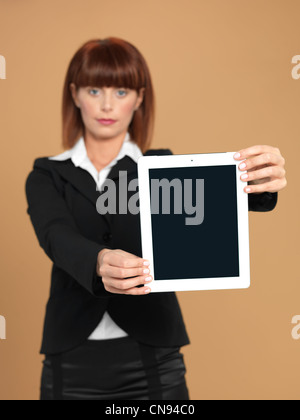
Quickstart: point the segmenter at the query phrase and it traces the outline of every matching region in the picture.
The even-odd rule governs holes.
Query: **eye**
[[[98,96],[100,91],[98,90],[100,89],[95,88],[91,88],[90,90],[89,88],[89,93],[93,96]]]
[[[129,92],[125,89],[118,89],[116,92],[117,96],[120,97],[125,97],[128,93]]]

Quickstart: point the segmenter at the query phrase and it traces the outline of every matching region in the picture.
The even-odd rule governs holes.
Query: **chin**
[[[116,137],[117,135],[117,134],[109,132],[102,132],[104,131],[98,132],[100,131],[96,132],[89,131],[87,134],[94,139],[98,141],[102,141],[100,140],[106,141],[110,140]]]

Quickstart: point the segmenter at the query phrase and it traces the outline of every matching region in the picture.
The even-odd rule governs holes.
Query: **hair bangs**
[[[83,87],[90,86],[102,88],[103,87],[112,87],[132,89],[138,91],[143,87],[145,87],[145,82],[143,79],[143,71],[138,71],[140,67],[135,61],[130,53],[117,45],[109,46],[104,43],[98,43],[97,47],[95,47],[87,54],[82,63],[82,67],[75,78],[74,82],[77,87]]]

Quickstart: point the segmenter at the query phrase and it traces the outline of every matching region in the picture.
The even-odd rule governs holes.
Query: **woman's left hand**
[[[249,182],[248,186],[244,188],[245,192],[250,193],[277,192],[285,188],[287,184],[285,166],[285,161],[279,149],[268,145],[257,145],[241,150],[234,155],[235,160],[244,160],[239,166],[239,168],[242,172],[246,171],[247,172],[241,175],[241,181]]]

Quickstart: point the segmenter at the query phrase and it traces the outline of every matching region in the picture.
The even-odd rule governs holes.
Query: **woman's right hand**
[[[97,275],[101,277],[106,291],[116,294],[137,295],[144,295],[149,293],[152,291],[147,286],[153,279],[150,275],[149,262],[141,258],[127,252],[120,250],[116,250],[104,249],[98,254]],[[135,287],[142,285],[145,287]],[[148,273],[144,271],[148,269]]]

